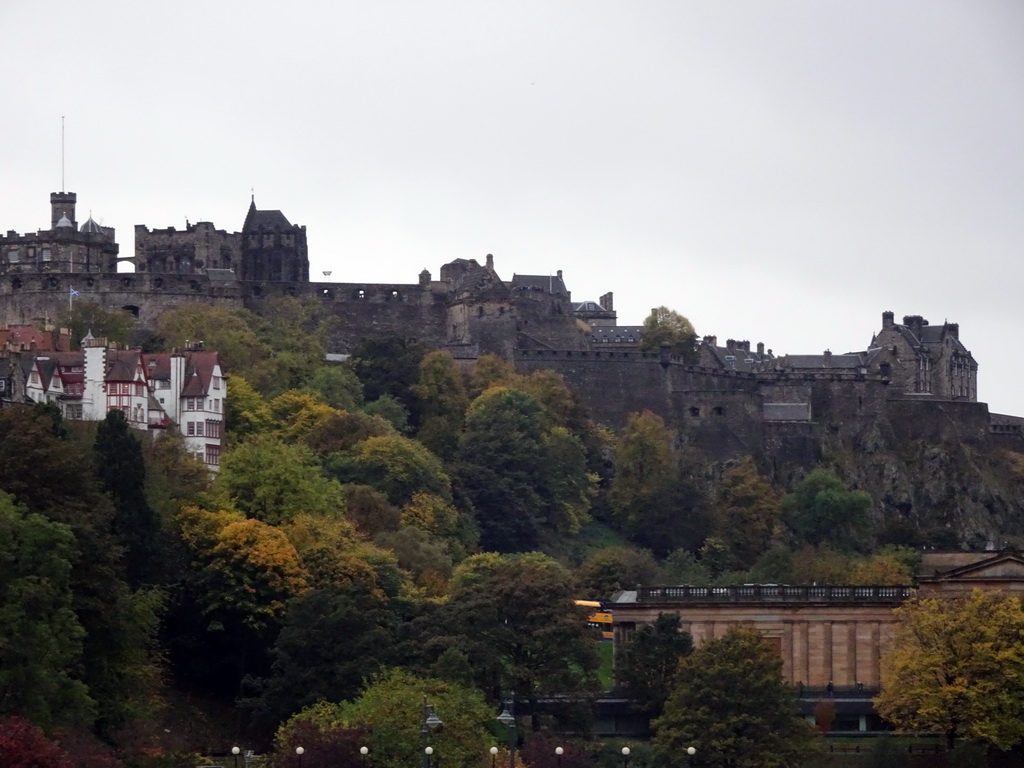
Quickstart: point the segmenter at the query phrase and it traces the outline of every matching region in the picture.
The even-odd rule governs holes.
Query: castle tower
[[[50,194],[51,210],[51,229],[56,229],[58,224],[62,217],[66,217],[77,231],[78,225],[76,218],[76,207],[77,197],[76,193],[70,192],[55,192]]]
[[[242,261],[239,279],[249,281],[290,282],[309,282],[309,262],[305,227],[291,224],[280,210],[257,210],[253,198],[242,229]]]

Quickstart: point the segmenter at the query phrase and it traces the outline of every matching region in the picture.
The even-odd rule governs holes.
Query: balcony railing
[[[762,584],[716,587],[680,586],[661,586],[641,587],[637,589],[637,603],[682,602],[773,602],[887,603],[900,604],[913,595],[915,588],[907,586],[819,586],[767,585]]]

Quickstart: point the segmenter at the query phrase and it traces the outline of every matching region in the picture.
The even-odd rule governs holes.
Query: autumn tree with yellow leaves
[[[956,599],[913,599],[897,610],[902,620],[897,629],[893,646],[883,660],[883,689],[874,702],[879,713],[902,731],[928,731],[944,733],[951,748],[960,738],[1006,750],[1024,740],[1024,611],[1018,598],[1009,594],[976,590],[970,596]]]

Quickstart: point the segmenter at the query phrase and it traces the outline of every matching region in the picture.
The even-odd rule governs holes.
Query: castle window
[[[50,248],[43,248],[41,251],[41,258],[43,262],[50,262],[52,259],[52,254]]]
[[[19,250],[13,249],[8,252],[8,261],[13,264],[20,262],[20,255]]]
[[[482,318],[483,316],[484,318],[485,311],[484,307],[479,305],[478,310],[478,317]]]
[[[717,406],[713,408],[713,412],[715,416],[723,416],[724,414],[724,408],[720,406]]]
[[[366,298],[366,293],[364,289],[358,289],[356,298],[362,300]]]
[[[700,408],[695,406],[691,406],[689,410],[689,415],[693,418],[698,418],[700,415]]]
[[[399,291],[395,290],[392,290],[391,295],[392,298],[397,299],[399,298]]]

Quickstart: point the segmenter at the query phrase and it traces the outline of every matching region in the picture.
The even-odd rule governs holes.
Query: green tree
[[[240,684],[247,674],[262,678],[269,673],[270,647],[280,628],[288,601],[306,590],[307,583],[299,555],[282,530],[231,511],[211,512],[198,507],[184,506],[175,517],[190,557],[188,575],[175,590],[165,629],[169,654],[180,682],[201,687],[210,694],[233,699],[241,693]]]
[[[353,370],[362,383],[366,402],[371,403],[386,395],[393,397],[413,415],[413,424],[418,424],[417,401],[411,389],[419,380],[419,366],[424,353],[422,349],[400,337],[391,336],[365,340],[354,349],[351,362]]]
[[[608,599],[615,591],[622,589],[632,589],[639,585],[660,583],[661,570],[650,552],[632,547],[618,546],[610,546],[597,550],[587,557],[577,570],[575,576],[578,587],[578,597],[587,599],[602,600]]]
[[[675,680],[681,658],[693,652],[692,638],[689,633],[681,631],[681,623],[678,615],[660,613],[654,623],[640,627],[621,648],[616,666],[616,675],[619,683],[638,709],[653,718],[659,717],[671,692],[675,689]]]
[[[110,342],[125,346],[135,323],[134,317],[129,313],[121,310],[109,311],[94,302],[78,300],[74,302],[72,308],[61,317],[61,326],[69,329],[72,343],[77,348],[89,332],[96,338],[105,338]]]
[[[696,347],[697,335],[691,322],[676,311],[661,306],[652,310],[643,323],[643,336],[641,348],[645,351],[658,351],[663,343],[668,345],[672,353],[692,361],[696,359]]]
[[[306,390],[293,390],[286,391],[269,401],[271,425],[276,436],[286,442],[293,442],[304,439],[308,434],[330,420],[338,411],[322,402],[316,394]]]
[[[74,611],[70,580],[71,564],[75,543],[73,534],[68,527],[19,508],[8,494],[0,492],[0,713],[20,715],[49,728],[61,723],[90,722],[95,715],[95,705],[85,685],[75,674],[83,651],[84,631]]]
[[[82,659],[78,674],[96,703],[100,730],[121,726],[126,718],[145,711],[152,699],[157,678],[152,643],[158,624],[159,596],[148,592],[132,592],[125,583],[121,546],[113,534],[114,509],[110,499],[98,490],[91,447],[72,438],[51,407],[16,406],[0,410],[0,489],[10,493],[18,503],[52,521],[68,525],[75,538],[70,579],[74,610],[85,632]]]
[[[190,347],[201,341],[206,349],[217,351],[224,370],[229,370],[235,375],[250,379],[253,367],[270,354],[270,349],[259,338],[253,329],[257,321],[256,316],[245,310],[228,308],[220,305],[195,303],[182,305],[165,311],[157,319],[158,333],[164,338],[169,349]],[[232,400],[229,393],[228,404]]]
[[[959,738],[988,744],[1005,751],[1024,741],[1024,611],[1018,598],[1004,593],[975,590],[970,596],[954,599],[913,599],[896,610],[902,621],[897,626],[893,645],[883,659],[883,687],[875,702],[876,710],[900,730],[942,732],[951,750]]]
[[[534,549],[538,542],[539,526],[545,515],[541,484],[547,470],[543,463],[542,443],[544,428],[540,406],[532,397],[516,389],[497,387],[488,390],[473,401],[467,413],[465,430],[459,450],[461,483],[475,510],[481,534],[481,547],[496,551],[518,551]]]
[[[226,424],[227,432],[233,443],[248,437],[268,430],[271,422],[271,416],[268,404],[246,379],[234,373],[229,373],[226,378],[227,382],[227,397],[225,401]]]
[[[162,571],[159,562],[160,521],[149,505],[146,495],[146,469],[141,445],[122,410],[113,409],[98,426],[94,443],[97,471],[102,488],[111,495],[115,508],[114,529],[125,546],[125,567],[129,584],[136,587],[144,583],[152,583],[156,575]]]
[[[421,416],[417,438],[433,452],[443,458],[450,459],[454,457],[469,401],[463,377],[449,352],[436,351],[427,354],[420,363],[419,380],[410,390],[420,402]]]
[[[312,427],[302,440],[319,456],[326,457],[333,453],[348,451],[357,444],[369,438],[398,433],[384,418],[359,412],[334,411],[331,415]]]
[[[349,365],[321,365],[314,369],[308,380],[306,387],[320,397],[323,402],[338,410],[351,411],[359,410],[363,404],[363,386]]]
[[[438,633],[429,645],[439,653],[449,646],[464,650],[477,673],[477,684],[497,697],[502,691],[515,690],[516,696],[535,702],[540,695],[590,690],[596,683],[597,656],[594,642],[585,620],[586,611],[574,604],[575,587],[571,574],[553,559],[538,553],[496,556],[486,555],[471,557],[457,569],[448,604],[441,613]]]
[[[343,483],[356,483],[373,487],[383,492],[392,504],[401,506],[409,502],[416,493],[430,493],[445,499],[451,499],[451,480],[445,472],[442,462],[423,445],[417,441],[397,435],[385,435],[364,440],[345,453],[332,455],[327,462],[327,471]]]
[[[487,731],[495,717],[479,692],[448,681],[418,677],[399,669],[392,669],[373,677],[357,700],[338,704],[320,703],[304,710],[284,724],[278,734],[278,742],[295,743],[289,733],[302,723],[312,722],[324,731],[340,727],[365,730],[371,765],[375,768],[408,768],[410,756],[422,754],[420,726],[424,719],[423,707],[428,703],[444,725],[430,734],[429,743],[449,768],[479,768],[482,756],[493,742]]]
[[[802,766],[813,749],[813,731],[801,717],[792,691],[782,678],[780,657],[756,630],[735,628],[712,640],[681,660],[663,713],[653,724],[655,731],[653,745],[657,759],[674,768],[686,768],[686,748],[697,745],[702,765],[718,768],[795,768]]]
[[[288,444],[267,435],[257,435],[227,451],[222,457],[216,486],[224,492],[235,507],[246,515],[271,524],[289,520],[302,513],[334,517],[343,516],[344,504],[341,488],[337,481],[324,476],[316,457],[309,448],[300,444]]]
[[[833,470],[817,467],[792,492],[782,499],[782,508],[784,519],[799,541],[817,545],[827,543],[843,551],[860,551],[866,546],[870,527],[871,498],[866,492],[849,490]]]
[[[691,478],[681,471],[679,462],[688,457],[681,454],[677,459],[672,450],[672,436],[662,418],[648,411],[627,416],[627,424],[615,446],[615,468],[609,496],[609,502],[616,526],[632,541],[651,550],[659,557],[681,547],[695,549],[705,537],[707,524],[703,503]]]
[[[371,416],[379,418],[390,424],[393,429],[400,434],[406,435],[411,431],[410,420],[410,411],[399,399],[386,393],[371,402],[366,403],[363,408],[363,412]]]
[[[712,533],[722,544],[722,559],[716,564],[718,570],[743,570],[751,567],[756,560],[771,544],[781,525],[780,495],[769,482],[758,473],[752,459],[748,457],[724,472],[711,507]]]
[[[296,712],[320,700],[336,701],[355,698],[366,679],[393,660],[396,628],[400,618],[383,595],[362,585],[351,584],[344,587],[333,587],[311,590],[292,598],[280,632],[273,647],[273,664],[270,678],[263,684],[260,696],[252,704],[260,720],[275,726]]]
[[[598,477],[588,471],[586,451],[581,440],[563,426],[555,426],[544,433],[541,439],[542,465],[545,471],[542,477],[541,494],[547,528],[563,535],[578,533],[590,519],[589,513],[592,501],[597,492]]]
[[[489,353],[479,356],[470,374],[470,383],[469,396],[474,399],[492,387],[497,386],[505,387],[514,385],[519,378],[511,364],[506,360],[493,354]]]

